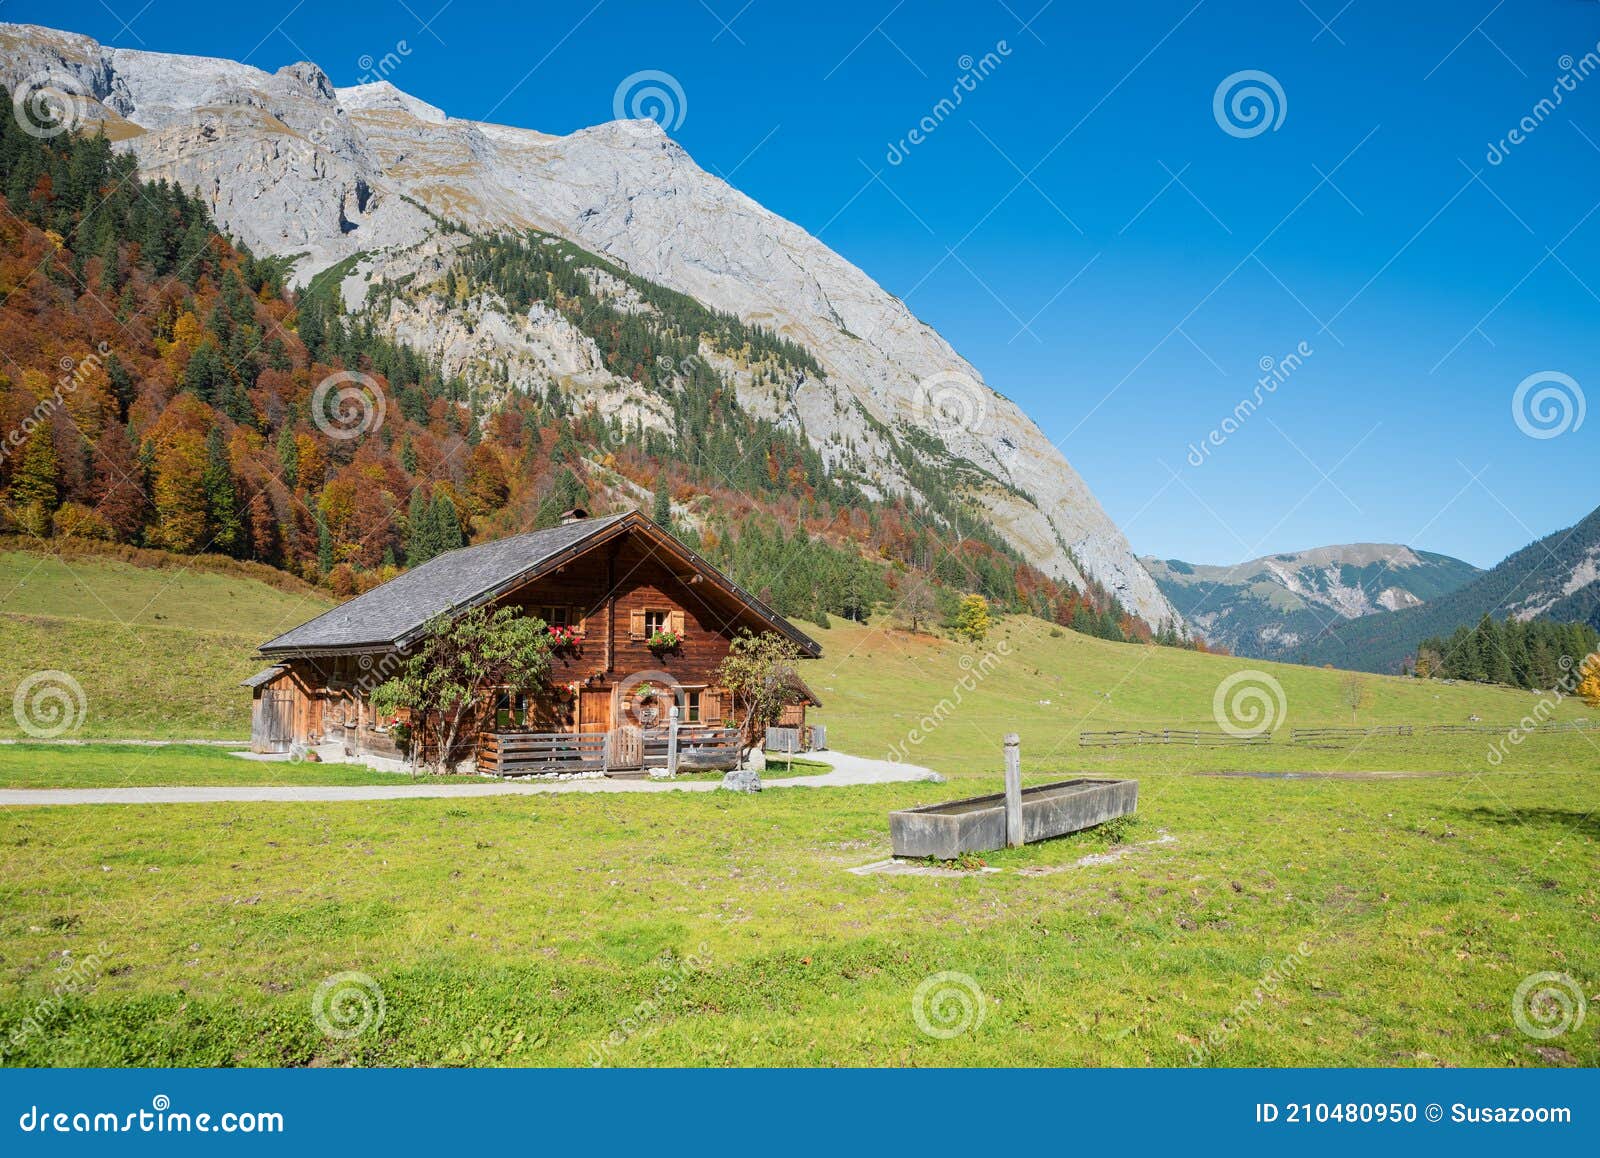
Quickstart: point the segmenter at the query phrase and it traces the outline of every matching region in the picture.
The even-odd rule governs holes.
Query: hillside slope
[[[1142,559],[1161,589],[1206,641],[1243,656],[1292,659],[1309,643],[1339,621],[1415,606],[1458,589],[1481,574],[1478,568],[1454,558],[1393,544],[1350,544],[1266,556],[1233,566],[1200,565],[1176,560]]]
[[[796,374],[777,391],[738,383],[741,404],[798,432],[830,463],[858,457],[881,493],[931,494],[951,480],[1030,564],[1083,589],[1093,580],[1154,627],[1177,616],[1077,473],[1032,422],[898,300],[810,235],[703,171],[650,121],[615,122],[562,137],[451,118],[385,83],[337,90],[315,64],[299,63],[270,74],[233,62],[103,47],[87,37],[30,26],[0,25],[0,82],[48,82],[76,96],[83,121],[98,121],[152,173],[200,194],[224,230],[262,254],[299,257],[294,276],[303,281],[343,260],[354,263],[341,283],[349,305],[360,305],[371,283],[416,281],[429,286],[454,266],[459,240],[442,222],[463,222],[477,236],[532,228],[575,242],[631,271],[806,348],[821,372]],[[518,314],[492,298],[461,302],[433,288],[406,301],[387,296],[379,323],[396,333],[438,335],[438,355],[455,346],[473,375],[489,363],[506,367],[512,389],[559,385],[581,405],[624,409],[634,419],[665,430],[658,408],[623,375],[595,373],[581,332],[545,310]]]
[[[0,551],[0,693],[8,705],[26,680],[45,673],[31,688],[48,698],[36,708],[21,707],[24,718],[47,724],[72,723],[60,737],[245,739],[250,728],[250,696],[238,683],[261,667],[254,654],[261,641],[333,606],[318,594],[280,590],[256,580],[197,568],[192,559],[143,552],[161,566],[137,566],[113,557],[86,554],[65,558],[28,551]],[[0,737],[27,738],[16,712],[0,712]],[[68,713],[65,718],[45,716],[49,699]]]
[[[1599,508],[1572,527],[1551,534],[1518,551],[1464,587],[1414,608],[1377,614],[1340,624],[1306,648],[1306,662],[1382,672],[1397,671],[1424,638],[1448,636],[1458,626],[1475,624],[1485,614],[1495,619],[1540,617],[1560,621],[1578,621],[1600,629],[1600,512]]]

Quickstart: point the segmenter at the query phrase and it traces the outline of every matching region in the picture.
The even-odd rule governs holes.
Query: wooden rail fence
[[[735,767],[740,753],[740,735],[737,729],[693,726],[678,727],[675,752],[670,728],[656,728],[635,732],[641,743],[618,745],[612,741],[612,733],[579,733],[487,732],[479,734],[478,771],[495,776],[509,776],[669,768],[675,755],[678,769],[701,770]],[[619,751],[637,752],[625,765],[616,763]]]
[[[607,733],[530,733],[496,732],[480,734],[478,749],[478,768],[480,772],[501,776],[605,770]]]
[[[1399,725],[1363,728],[1351,727],[1291,728],[1290,743],[1312,743],[1361,739],[1380,737],[1408,737],[1414,734],[1413,725]]]
[[[1287,738],[1291,744],[1339,744],[1374,738],[1410,738],[1419,731],[1431,735],[1470,734],[1502,734],[1515,730],[1530,734],[1546,734],[1600,730],[1600,724],[1583,719],[1540,724],[1530,728],[1514,723],[1499,725],[1480,723],[1466,724],[1402,725],[1363,727],[1315,727],[1290,729]],[[1171,744],[1198,746],[1227,746],[1271,744],[1273,736],[1265,732],[1236,735],[1228,733],[1169,728],[1156,730],[1083,731],[1079,733],[1080,747],[1117,747]]]
[[[1265,732],[1236,735],[1230,733],[1175,729],[1137,730],[1090,732],[1079,732],[1079,742],[1081,747],[1115,747],[1154,744],[1177,744],[1195,746],[1228,746],[1265,744],[1270,742],[1272,736]]]
[[[732,769],[738,762],[741,734],[734,728],[679,726],[677,741],[678,768],[689,770]],[[669,764],[670,735],[667,728],[644,730],[644,766],[667,768]]]
[[[1576,732],[1591,730],[1594,726],[1589,720],[1577,720],[1545,723],[1526,728],[1517,723],[1498,725],[1482,723],[1427,725],[1425,731],[1429,734],[1503,734],[1513,731],[1529,732],[1542,734]]]

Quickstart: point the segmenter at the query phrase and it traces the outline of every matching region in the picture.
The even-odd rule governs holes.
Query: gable
[[[636,554],[678,577],[686,590],[705,587],[697,602],[710,614],[715,608],[725,623],[777,631],[795,641],[808,656],[820,656],[820,645],[733,582],[682,543],[636,512],[580,521],[457,550],[439,556],[260,646],[264,656],[333,654],[404,647],[420,635],[430,620],[441,614],[506,599],[533,604],[534,583],[546,576],[554,578],[575,561],[623,541],[637,545]],[[606,599],[608,584],[591,582],[594,604]],[[610,585],[626,581],[626,575],[615,575]],[[514,593],[529,591],[527,600]]]

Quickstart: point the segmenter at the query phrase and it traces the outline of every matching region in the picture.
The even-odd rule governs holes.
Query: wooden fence
[[[1589,720],[1579,720],[1543,723],[1528,729],[1517,723],[1497,725],[1484,723],[1428,725],[1424,730],[1429,734],[1504,734],[1514,731],[1545,734],[1587,731],[1594,727]]]
[[[1239,734],[1193,730],[1164,729],[1159,731],[1142,730],[1091,732],[1079,732],[1079,742],[1081,747],[1116,747],[1155,744],[1176,744],[1194,746],[1227,746],[1267,744],[1272,738],[1267,732]]]
[[[634,732],[640,743],[614,744],[613,733],[582,733],[488,732],[479,735],[477,770],[490,775],[509,776],[667,768],[673,754],[669,727]],[[741,749],[738,729],[691,726],[678,727],[676,758],[678,767],[688,771],[736,767]],[[622,764],[618,763],[618,751],[637,753]]]
[[[606,765],[607,733],[531,733],[499,732],[480,734],[477,762],[480,772],[498,776],[507,776],[604,770]]]
[[[1296,728],[1291,730],[1290,743],[1328,743],[1380,737],[1408,737],[1413,735],[1414,729],[1412,725],[1396,725],[1365,728],[1346,727]]]
[[[677,756],[679,769],[687,770],[731,769],[736,766],[740,752],[740,732],[734,728],[679,726]],[[669,728],[644,730],[644,762],[646,767],[668,767],[670,741]]]

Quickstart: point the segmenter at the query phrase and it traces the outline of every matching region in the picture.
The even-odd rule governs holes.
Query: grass
[[[252,761],[212,747],[176,744],[159,746],[103,744],[77,746],[36,743],[0,744],[0,788],[94,788],[113,787],[267,785],[395,785],[415,782],[410,776],[373,771],[357,765]],[[459,783],[463,778],[422,777],[427,783],[446,778]]]
[[[1258,780],[1146,773],[1127,856],[1072,868],[1109,841],[1096,832],[985,857],[1004,871],[947,878],[856,876],[843,870],[887,856],[886,811],[928,800],[930,785],[736,794],[575,795],[460,801],[7,810],[0,823],[0,1041],[57,992],[70,962],[91,962],[92,977],[20,1041],[14,1061],[34,1065],[586,1064],[1137,1065],[1487,1065],[1600,1064],[1593,1029],[1538,1043],[1517,1032],[1510,1002],[1520,980],[1537,971],[1569,972],[1593,989],[1600,942],[1599,784],[1591,776],[1512,773],[1383,781]],[[311,1018],[312,997],[323,980],[356,970],[382,989],[385,1020],[349,1041],[324,1036]],[[983,1022],[946,1041],[921,1033],[912,1012],[919,985],[948,971],[968,975],[982,993]]]
[[[1600,749],[1583,734],[1534,735],[1491,766],[1488,735],[1388,738],[1330,747],[1079,749],[1078,730],[1163,725],[1213,728],[1212,695],[1236,671],[1264,671],[1284,689],[1285,726],[1348,722],[1337,672],[1106,643],[1015,618],[979,649],[843,624],[821,633],[827,657],[807,670],[835,748],[933,765],[953,781],[808,791],[521,796],[376,802],[0,809],[0,1045],[8,1062],[33,1065],[733,1065],[1600,1065],[1595,1023],[1544,1042],[1519,1033],[1511,1006],[1519,983],[1536,972],[1568,973],[1592,996],[1600,985]],[[6,677],[49,663],[83,673],[93,734],[223,734],[230,728],[229,686],[205,700],[191,674],[238,663],[215,619],[188,626],[94,620],[92,591],[6,613],[44,635],[0,637]],[[1000,737],[1021,732],[1028,782],[1083,772],[1139,779],[1136,819],[981,859],[1000,871],[927,876],[854,875],[846,870],[888,857],[887,811],[999,788]],[[404,782],[346,766],[255,764],[204,747],[0,745],[0,785]],[[1361,723],[1514,722],[1535,702],[1526,692],[1373,679]],[[355,971],[381,993],[385,1017],[347,1040],[322,1032],[311,1013],[319,986]],[[940,984],[983,1014],[948,1039],[922,1032],[915,1011],[960,1013],[960,1001],[924,1000]],[[278,613],[264,597],[223,624],[254,647]]]
[[[1291,727],[1350,725],[1350,713],[1341,698],[1345,672],[1101,641],[1023,617],[1011,617],[983,644],[975,646],[846,623],[816,633],[825,653],[805,674],[825,705],[810,718],[827,725],[830,744],[843,751],[928,765],[947,775],[992,774],[1000,767],[1003,735],[1014,731],[1021,736],[1024,768],[1065,766],[1095,770],[1130,766],[1196,770],[1281,770],[1310,769],[1479,770],[1496,736],[1376,738],[1348,746],[1317,748],[1288,744]],[[1261,673],[1282,688],[1283,712],[1275,711],[1276,742],[1268,746],[1203,749],[1150,747],[1116,750],[1079,748],[1078,732],[1164,727],[1218,731],[1213,700],[1224,679],[1245,672]],[[1369,703],[1358,712],[1359,725],[1463,723],[1476,714],[1484,723],[1513,725],[1540,702],[1534,694],[1511,689],[1372,676],[1365,681]],[[1594,736],[1540,735],[1509,751],[1506,766],[1592,768],[1600,764],[1600,732]],[[1551,719],[1600,718],[1574,698],[1556,705]],[[1271,687],[1249,676],[1245,687]]]
[[[261,667],[253,652],[260,643],[331,606],[316,595],[287,592],[254,580],[203,571],[138,566],[112,559],[85,557],[70,559],[13,551],[0,553],[0,690],[8,699],[25,679],[40,671],[64,672],[83,692],[72,711],[80,721],[73,738],[244,738],[249,734],[249,695],[238,683]],[[25,737],[14,712],[0,712],[0,737]]]

